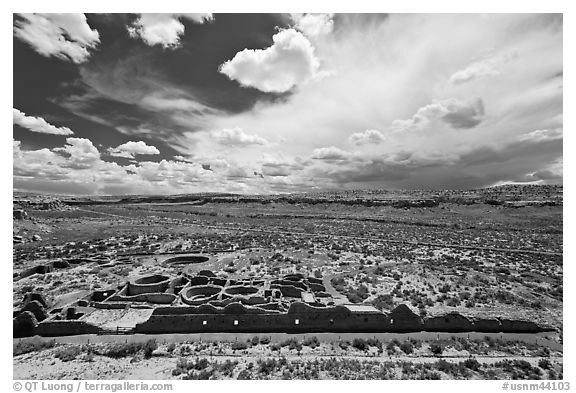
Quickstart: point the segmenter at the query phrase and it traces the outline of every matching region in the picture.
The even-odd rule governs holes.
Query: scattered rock
[[[166,357],[170,356],[170,354],[166,349],[162,348],[159,348],[151,352],[152,357]]]

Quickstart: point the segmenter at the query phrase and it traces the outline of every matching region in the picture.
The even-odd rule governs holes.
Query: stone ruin
[[[222,278],[207,270],[202,270],[194,274],[180,273],[176,275],[152,274],[123,283],[117,287],[94,291],[85,297],[63,307],[52,309],[41,295],[32,293],[26,295],[22,308],[14,312],[14,337],[35,335],[54,336],[83,334],[132,333],[178,333],[233,332],[265,333],[272,332],[300,333],[315,332],[459,332],[498,332],[531,333],[555,330],[527,320],[513,320],[496,316],[477,318],[454,312],[422,318],[407,305],[402,304],[390,311],[381,311],[370,305],[358,304],[336,305],[320,279],[299,274],[290,274],[271,279],[245,278]]]

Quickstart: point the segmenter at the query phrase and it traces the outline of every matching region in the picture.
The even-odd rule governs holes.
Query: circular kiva
[[[223,290],[226,295],[235,296],[240,295],[247,296],[252,295],[258,292],[259,290],[258,288],[251,286],[245,286],[240,285],[236,286],[233,286],[227,287]]]
[[[131,296],[139,294],[148,293],[161,293],[165,291],[169,285],[170,277],[158,274],[146,276],[137,279],[129,284],[128,295]]]
[[[183,255],[166,259],[165,262],[169,264],[180,265],[195,264],[199,264],[207,262],[210,260],[210,257],[203,255]]]
[[[202,286],[198,286],[190,287],[181,292],[181,297],[183,302],[190,305],[196,305],[203,304],[211,300],[215,300],[221,292],[221,288],[215,286],[206,285]]]

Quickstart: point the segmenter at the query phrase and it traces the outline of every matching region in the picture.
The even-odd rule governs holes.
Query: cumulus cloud
[[[13,140],[13,174],[17,176],[34,177],[52,180],[56,180],[65,178],[68,171],[57,164],[64,159],[47,148],[31,151],[26,151],[21,149],[21,141]]]
[[[330,34],[332,31],[334,26],[333,17],[334,14],[328,14],[330,13],[322,14],[307,13],[305,14],[290,14],[295,23],[295,28],[302,32],[307,36],[312,38]]]
[[[13,108],[13,123],[29,130],[33,132],[57,135],[72,135],[75,133],[67,127],[57,127],[46,122],[43,118],[39,117],[28,116],[22,112],[17,109]]]
[[[136,155],[157,155],[161,152],[154,146],[148,146],[145,142],[141,141],[136,142],[130,141],[115,147],[117,148],[111,148],[108,150],[110,155],[116,157],[121,157],[130,159],[134,159]]]
[[[285,177],[300,171],[305,168],[304,164],[301,160],[297,160],[287,159],[272,155],[264,154],[262,162],[262,173],[264,176],[279,177]]]
[[[356,145],[377,144],[381,143],[386,140],[385,136],[381,132],[377,130],[366,130],[363,132],[355,133],[351,135],[348,139],[349,143]]]
[[[195,162],[164,160],[157,162],[140,162],[123,165],[112,162],[103,161],[97,150],[89,140],[80,138],[68,138],[65,146],[51,149],[23,150],[21,141],[13,140],[13,169],[15,189],[22,189],[46,192],[77,194],[156,194],[192,192],[201,192],[207,189],[222,192],[245,192],[256,193],[262,191],[262,182],[268,182],[253,173],[256,169],[235,161],[228,163],[225,159],[199,157]]]
[[[297,85],[309,80],[319,74],[320,63],[315,54],[313,46],[303,34],[293,29],[287,29],[279,32],[273,36],[273,45],[265,49],[245,49],[237,54],[231,59],[222,64],[219,71],[227,76],[232,80],[239,82],[242,86],[253,87],[261,91],[278,93],[287,92]]]
[[[472,63],[463,69],[456,72],[451,76],[449,82],[455,85],[461,84],[473,81],[481,78],[500,75],[502,66],[518,57],[518,50],[512,50],[501,54],[492,56]]]
[[[133,165],[127,166],[136,174],[146,181],[155,182],[163,182],[168,180],[173,182],[184,183],[192,183],[196,182],[201,178],[207,174],[200,164],[166,160],[162,160],[159,162],[141,162],[137,165]]]
[[[47,57],[53,56],[64,60],[68,60],[78,64],[86,61],[90,55],[90,50],[95,48],[100,42],[98,31],[90,27],[84,14],[72,13],[61,14],[55,13],[45,14],[18,14],[18,18],[15,22],[14,33],[17,38],[28,44],[38,53]]]
[[[237,146],[260,145],[267,145],[268,141],[265,139],[256,135],[248,134],[244,132],[241,128],[233,128],[229,129],[224,129],[211,132],[212,138],[216,139],[220,144],[230,146]]]
[[[311,155],[312,160],[313,159],[331,161],[340,161],[349,160],[353,155],[352,153],[343,150],[333,146],[325,147],[314,149]]]
[[[135,38],[139,38],[149,46],[160,45],[164,48],[177,48],[180,44],[180,37],[184,34],[185,28],[180,19],[187,19],[200,24],[213,19],[212,14],[208,13],[184,14],[162,13],[160,14],[142,14],[132,25],[128,27],[128,31],[131,37]]]
[[[547,15],[508,14],[504,15],[396,14],[383,17],[361,15],[337,17],[335,33],[311,37],[293,23],[292,34],[298,33],[314,47],[310,52],[325,69],[334,70],[336,77],[319,79],[306,70],[294,74],[293,67],[276,67],[285,53],[276,42],[266,49],[250,51],[244,56],[229,56],[233,81],[270,91],[291,91],[286,99],[262,100],[242,111],[210,111],[188,86],[170,86],[159,78],[127,77],[141,59],[136,57],[124,67],[93,70],[99,79],[97,84],[83,75],[83,80],[103,97],[132,105],[160,120],[166,112],[179,128],[161,127],[132,118],[120,125],[112,124],[119,119],[107,118],[112,125],[125,132],[154,134],[181,155],[179,166],[167,161],[161,169],[156,163],[128,166],[115,166],[101,160],[91,169],[71,169],[45,162],[67,162],[64,153],[48,149],[23,153],[30,158],[27,166],[19,166],[17,184],[28,174],[30,178],[61,179],[93,187],[100,193],[162,193],[207,190],[237,192],[299,191],[325,187],[456,188],[482,187],[503,180],[562,181],[548,165],[562,153],[562,93],[562,21]],[[473,65],[515,50],[522,55],[493,67]],[[305,58],[290,65],[310,64],[297,45],[289,48]],[[368,140],[381,141],[374,129],[381,130],[386,140],[377,144],[363,143]],[[469,68],[468,76],[451,79],[457,70]],[[266,153],[277,156],[278,160],[261,161],[260,156]],[[275,77],[289,74],[288,82],[280,84]],[[32,167],[33,159],[45,163]],[[305,162],[296,159],[306,153]],[[245,74],[252,78],[242,83]],[[235,130],[220,133],[210,130]],[[253,66],[270,65],[268,69]],[[250,148],[229,148],[244,145]]]
[[[411,119],[403,120],[395,120],[392,124],[392,128],[398,131],[405,131],[423,129],[435,120],[440,120],[452,127],[458,129],[472,128],[481,123],[484,115],[484,106],[481,99],[477,99],[470,101],[464,101],[454,98],[434,102],[418,109]]]
[[[75,169],[85,169],[90,168],[100,161],[100,154],[98,150],[89,139],[83,138],[77,138],[71,137],[66,139],[66,145],[61,148],[55,148],[51,150],[62,155],[68,159],[61,164],[63,167]]]
[[[290,168],[283,166],[279,166],[263,165],[262,170],[262,174],[265,176],[270,176],[274,177],[279,176],[289,176],[291,173]]]

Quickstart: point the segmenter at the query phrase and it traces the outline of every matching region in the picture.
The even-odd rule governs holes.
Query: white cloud
[[[331,33],[333,29],[334,23],[332,19],[334,14],[318,14],[308,13],[306,14],[292,14],[291,16],[295,23],[295,28],[302,32],[307,36],[313,38],[323,36]]]
[[[15,36],[27,43],[38,53],[47,57],[54,56],[66,60],[70,60],[75,63],[83,63],[90,57],[90,50],[95,48],[100,41],[98,31],[89,27],[85,14],[71,13],[62,14],[54,13],[48,14],[18,14],[19,19],[15,21],[14,32]]]
[[[490,56],[490,57],[472,63],[463,69],[458,71],[451,76],[449,82],[455,85],[461,84],[473,81],[481,78],[500,75],[502,67],[507,63],[518,57],[518,50],[511,50],[502,54]]]
[[[208,116],[202,129],[213,130],[239,128],[271,141],[278,141],[274,148],[262,147],[258,153],[279,154],[286,162],[316,148],[301,171],[288,171],[285,166],[262,165],[252,149],[227,149],[213,143],[200,132],[179,140],[180,153],[192,155],[200,151],[226,155],[227,159],[246,164],[257,162],[257,171],[284,174],[295,184],[309,187],[308,179],[313,179],[319,187],[347,184],[406,188],[423,187],[477,187],[491,184],[495,181],[534,172],[562,154],[559,140],[542,147],[525,143],[502,150],[490,147],[517,143],[521,134],[537,129],[544,130],[562,126],[562,92],[561,88],[562,56],[562,23],[550,15],[418,15],[396,14],[384,17],[360,15],[339,16],[337,34],[329,34],[313,41],[315,55],[323,68],[334,70],[336,76],[298,85],[285,100],[259,102],[249,110],[239,113]],[[513,53],[517,50],[521,55],[501,67],[499,78],[484,77],[481,83],[463,83],[455,85],[448,81],[454,72],[482,59],[478,53]],[[380,129],[387,139],[383,143],[362,145],[361,152],[353,152],[363,138],[351,138],[351,132]]]
[[[380,131],[376,130],[366,130],[363,132],[355,133],[351,135],[348,139],[349,143],[356,145],[377,144],[381,143],[387,139]]]
[[[228,129],[224,129],[216,131],[212,131],[211,134],[212,138],[216,139],[220,144],[230,146],[237,146],[260,145],[267,145],[268,141],[265,139],[256,135],[248,134],[244,132],[241,128],[232,128]]]
[[[405,120],[395,120],[392,124],[392,128],[398,131],[407,131],[417,129],[423,129],[435,120],[440,120],[454,128],[460,129],[465,128],[472,128],[478,125],[482,121],[484,114],[484,106],[481,99],[477,99],[470,101],[464,101],[452,98],[450,99],[437,101],[423,107],[419,108],[412,118]]]
[[[61,148],[55,148],[51,151],[62,154],[66,158],[66,162],[62,163],[62,167],[77,169],[86,169],[94,167],[100,160],[100,154],[98,150],[89,139],[83,138],[77,138],[71,137],[66,139],[66,145]]]
[[[286,159],[278,155],[264,154],[261,161],[262,167],[262,173],[264,176],[279,177],[284,177],[289,176],[295,173],[304,169],[305,165],[299,160]]]
[[[298,85],[319,75],[320,63],[315,54],[313,46],[304,35],[293,29],[287,29],[279,32],[273,36],[273,45],[265,49],[245,49],[237,54],[231,59],[222,64],[219,71],[231,79],[239,82],[242,86],[253,87],[265,92],[273,92],[280,93],[288,91]]]
[[[308,39],[314,46],[312,54],[323,69],[334,70],[336,76],[317,80],[318,69],[310,84],[307,70],[294,74],[294,64],[310,64],[297,48],[291,48],[304,57],[287,68],[277,66],[286,55],[277,43],[264,50],[248,51],[246,58],[234,63],[234,79],[245,85],[276,91],[291,91],[283,99],[259,101],[249,109],[233,113],[202,108],[193,93],[166,84],[159,79],[128,78],[133,64],[94,72],[102,79],[100,84],[88,83],[102,95],[137,106],[161,119],[166,113],[182,128],[156,129],[158,124],[134,124],[123,132],[144,132],[158,134],[184,158],[197,164],[190,167],[174,165],[168,161],[161,167],[156,163],[123,167],[100,161],[91,169],[74,170],[58,165],[36,165],[32,171],[32,160],[17,173],[41,173],[44,179],[65,177],[71,182],[80,182],[100,193],[164,193],[203,190],[247,192],[299,191],[316,187],[467,188],[489,185],[501,180],[531,178],[559,181],[559,171],[549,169],[550,163],[562,156],[562,129],[562,20],[550,15],[394,14],[383,17],[378,15],[338,15],[336,32]],[[468,75],[480,78],[481,83],[450,83],[455,72],[494,56],[478,57],[481,53],[511,54],[515,49],[522,55],[497,67],[498,78],[490,68],[475,66]],[[66,160],[63,155],[47,149],[25,155],[44,161]],[[381,130],[386,139],[384,143],[360,145],[376,135],[363,130]],[[288,82],[281,84],[274,77],[289,74]],[[276,159],[262,161],[263,154],[269,154]],[[217,135],[209,130],[233,130]],[[306,152],[313,152],[303,160],[297,158]],[[417,132],[390,132],[393,128]],[[263,64],[271,68],[248,67]],[[229,148],[243,145],[249,148]]]
[[[46,122],[43,118],[39,117],[28,116],[22,112],[17,109],[13,108],[13,123],[29,130],[33,132],[49,134],[60,135],[71,135],[75,133],[67,127],[57,127]]]
[[[535,143],[543,142],[562,139],[563,137],[563,128],[557,128],[555,129],[549,129],[535,130],[531,132],[524,134],[520,135],[519,141],[525,141]]]
[[[162,13],[160,14],[142,14],[132,25],[128,27],[128,31],[131,37],[142,39],[148,46],[160,45],[164,48],[177,48],[180,44],[180,37],[184,34],[185,28],[180,19],[187,19],[200,24],[213,19],[213,15],[209,13],[199,14],[178,14]]]
[[[111,148],[108,150],[111,156],[132,159],[137,155],[157,155],[161,152],[154,146],[148,146],[145,142],[141,141],[136,142],[130,141],[115,147],[117,148]]]
[[[313,159],[331,161],[338,161],[349,160],[353,155],[352,153],[343,150],[333,146],[325,147],[314,149],[311,155],[312,160]]]

